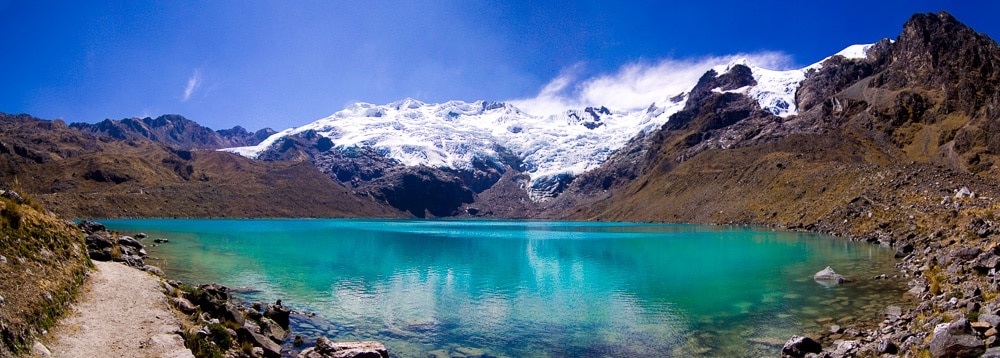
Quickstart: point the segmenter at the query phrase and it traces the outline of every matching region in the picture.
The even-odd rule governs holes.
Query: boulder
[[[143,271],[144,271],[148,272],[152,274],[160,277],[164,277],[165,273],[159,268],[155,266],[149,265],[145,265],[139,268]]]
[[[103,250],[96,250],[92,249],[88,251],[88,255],[92,260],[101,261],[110,261],[112,257],[111,258],[110,250],[105,251]]]
[[[1000,327],[1000,316],[993,314],[983,314],[979,316],[979,320],[984,322],[988,322],[993,327]]]
[[[793,336],[782,346],[782,355],[788,357],[800,358],[804,357],[809,353],[818,353],[822,351],[822,346],[811,338],[802,336]]]
[[[107,231],[105,226],[97,222],[88,220],[85,220],[80,222],[77,226],[83,231],[88,234],[94,234],[94,233]]]
[[[114,246],[114,244],[111,239],[111,238],[103,235],[92,234],[85,236],[85,242],[88,248],[91,249],[100,250]]]
[[[263,316],[272,320],[278,324],[282,329],[288,330],[290,322],[290,316],[291,310],[283,306],[279,303],[275,304],[269,304],[265,310]]]
[[[31,349],[31,356],[36,357],[46,358],[51,357],[51,351],[40,342],[39,341],[35,341]]]
[[[263,348],[265,358],[266,357],[281,357],[281,346],[277,343],[266,337],[250,330],[245,327],[241,327],[236,331],[241,341],[250,342],[253,346]]]
[[[815,281],[822,282],[826,282],[833,283],[837,284],[847,282],[846,278],[841,275],[836,273],[831,267],[827,266],[826,268],[816,273],[813,277]]]
[[[143,233],[139,232],[141,233],[136,234],[135,237],[136,239],[140,239],[141,240],[147,238],[148,236],[147,234]]]
[[[143,248],[143,244],[137,240],[131,237],[127,236],[119,236],[117,239],[117,244],[122,246],[133,247],[136,251]]]
[[[288,330],[284,329],[277,323],[271,319],[266,317],[262,317],[260,321],[260,333],[270,338],[276,342],[280,343],[286,339],[289,335]]]
[[[316,345],[301,352],[297,358],[389,358],[388,352],[384,345],[380,343],[371,341],[357,342],[333,342],[325,337],[321,337],[316,340]]]
[[[882,339],[877,342],[876,350],[878,354],[895,354],[899,352],[898,346],[889,339]]]
[[[969,323],[966,319],[960,319],[954,322],[938,324],[935,328],[929,348],[933,357],[978,357],[986,352],[986,347],[983,341],[978,338],[973,332]]]
[[[174,307],[175,307],[182,312],[186,314],[192,314],[196,312],[197,308],[188,300],[184,298],[176,297],[170,300]]]
[[[891,319],[893,320],[898,319],[903,315],[902,308],[899,306],[893,305],[891,305],[886,307],[883,313],[886,317]]]
[[[981,358],[1000,358],[1000,347],[993,347],[988,349],[987,349],[983,355],[982,354]]]
[[[225,302],[221,307],[221,308],[218,312],[221,319],[228,321],[234,322],[242,326],[246,320],[238,308],[233,303]]]

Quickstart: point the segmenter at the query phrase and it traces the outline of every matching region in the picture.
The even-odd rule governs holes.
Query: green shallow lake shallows
[[[876,274],[895,274],[891,250],[816,234],[766,231],[752,228],[687,225],[518,221],[366,220],[192,220],[168,219],[164,220],[104,220],[108,228],[127,234],[142,232],[171,241],[147,250],[169,277],[193,284],[216,282],[232,287],[246,287],[242,299],[271,302],[279,298],[292,308],[317,313],[317,318],[294,320],[293,332],[312,340],[323,334],[335,340],[376,340],[384,343],[394,356],[424,358],[431,352],[481,352],[489,356],[535,357],[708,356],[775,356],[790,335],[819,332],[846,316],[875,320],[885,306],[901,299],[905,287],[901,282],[871,279]],[[811,276],[828,265],[857,282],[827,288],[812,281]]]

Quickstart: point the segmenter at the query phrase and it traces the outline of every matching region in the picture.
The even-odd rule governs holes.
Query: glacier
[[[254,159],[284,137],[310,131],[330,139],[336,148],[368,147],[406,166],[423,166],[472,171],[474,163],[488,163],[503,171],[502,153],[514,153],[521,161],[521,171],[529,176],[528,191],[532,200],[540,201],[548,198],[544,182],[563,177],[579,175],[597,167],[636,136],[657,130],[675,113],[684,108],[687,93],[679,93],[640,110],[618,110],[595,106],[582,109],[568,109],[557,115],[540,116],[527,113],[508,103],[491,101],[426,103],[410,98],[383,105],[359,102],[329,116],[305,125],[278,132],[255,146],[221,149]],[[776,115],[785,117],[797,114],[794,95],[809,70],[821,68],[823,60],[803,68],[783,71],[766,69],[755,65],[746,57],[732,57],[729,61],[712,67],[719,74],[725,73],[735,65],[744,65],[750,68],[757,84],[730,91],[742,93],[756,100],[762,108]],[[850,58],[864,58],[871,45],[852,45],[834,55]]]

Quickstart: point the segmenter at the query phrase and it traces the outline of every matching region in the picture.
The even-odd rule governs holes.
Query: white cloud
[[[202,80],[201,69],[196,68],[193,73],[191,77],[189,77],[187,84],[185,88],[183,97],[181,102],[185,102],[189,100],[194,92],[196,90],[201,86]]]
[[[752,53],[694,59],[666,59],[653,63],[634,63],[623,66],[616,73],[604,74],[578,81],[577,78],[583,64],[576,64],[564,70],[555,78],[543,87],[535,97],[508,101],[528,113],[536,115],[551,115],[561,113],[569,109],[581,109],[588,106],[605,106],[614,110],[634,110],[648,107],[652,103],[662,102],[681,93],[689,91],[703,74],[714,66],[724,65],[740,58],[746,58],[751,63],[764,68],[779,70],[789,69],[794,65],[791,58],[785,54],[772,52]]]

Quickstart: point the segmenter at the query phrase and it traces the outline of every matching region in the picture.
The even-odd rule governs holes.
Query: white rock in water
[[[836,273],[831,267],[827,266],[826,268],[818,272],[814,276],[814,280],[819,281],[825,281],[829,282],[842,283],[847,281],[842,275]]]

